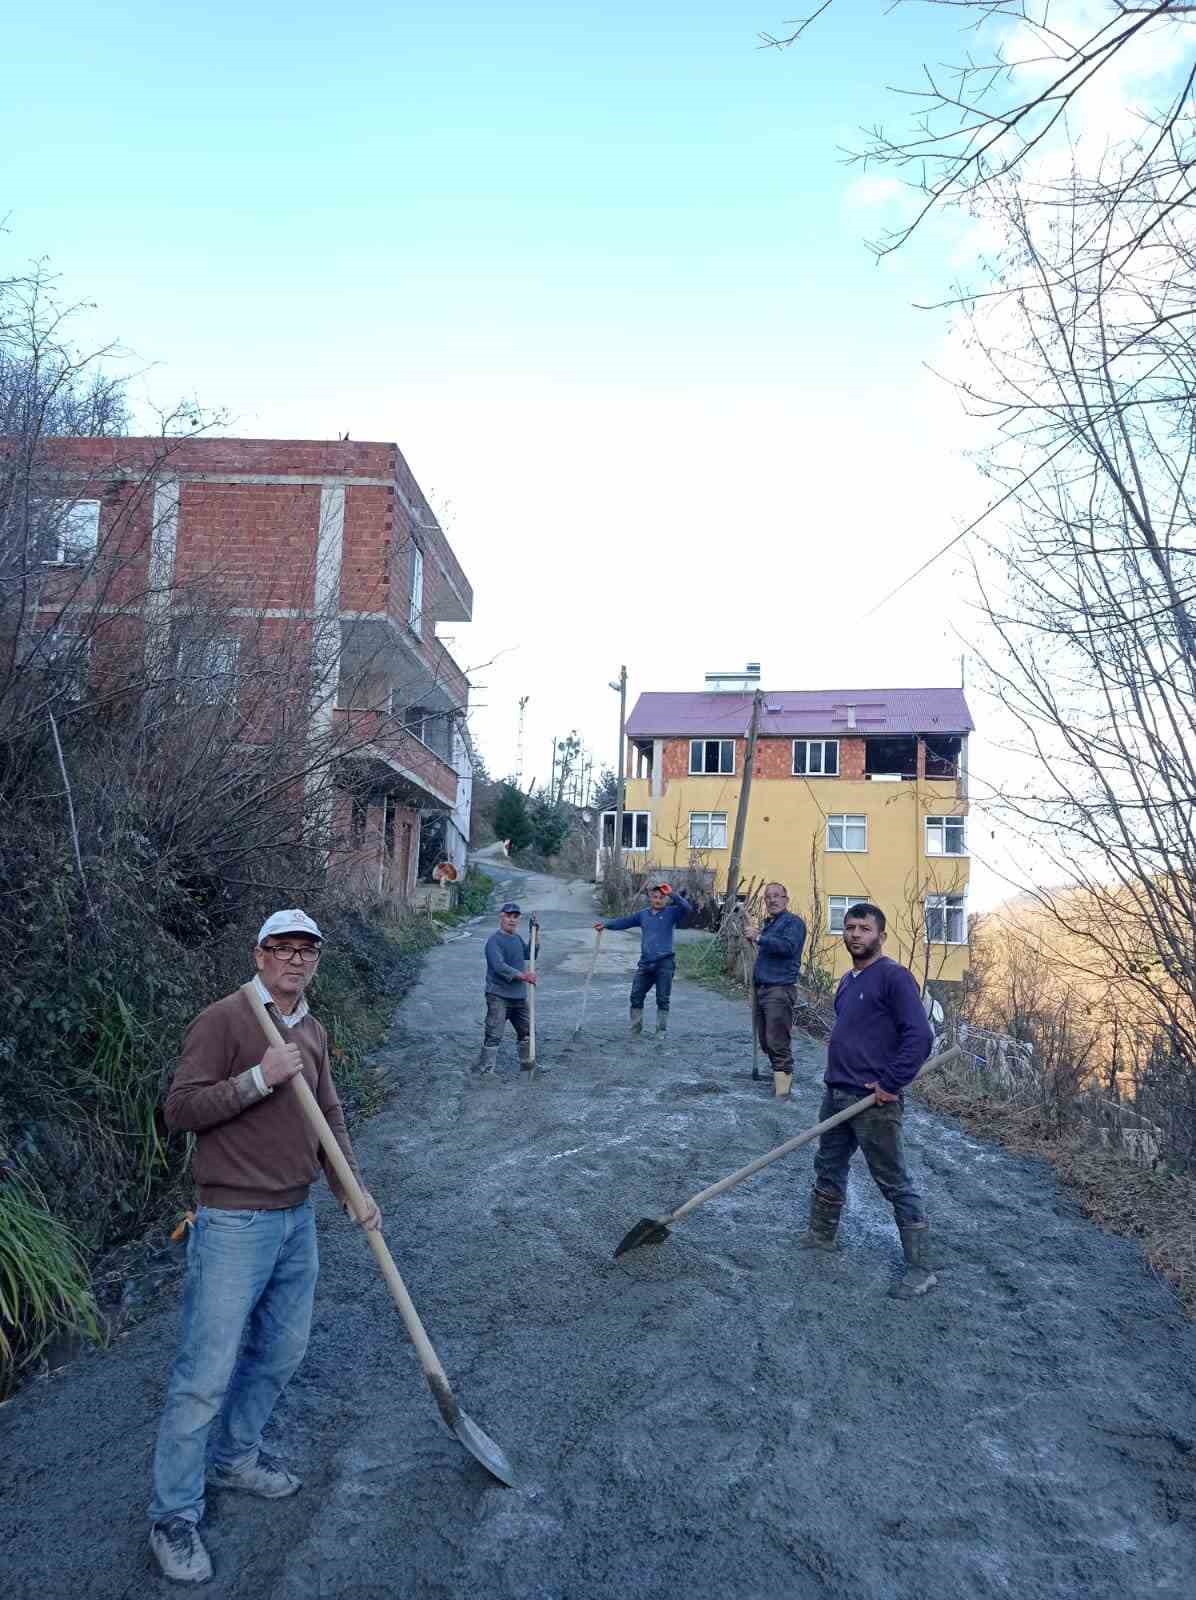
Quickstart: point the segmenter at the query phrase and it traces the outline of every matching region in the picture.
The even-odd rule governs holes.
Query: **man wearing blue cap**
[[[522,909],[516,902],[507,902],[499,910],[499,930],[491,934],[485,946],[486,970],[486,1015],[484,1041],[477,1072],[481,1076],[493,1073],[497,1063],[498,1051],[507,1020],[511,1022],[518,1040],[521,1067],[530,1069],[530,1017],[526,986],[536,984],[536,974],[526,969],[532,946],[517,932]],[[540,945],[538,925],[534,924],[537,953]]]

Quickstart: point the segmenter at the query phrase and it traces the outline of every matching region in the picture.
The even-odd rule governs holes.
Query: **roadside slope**
[[[443,1431],[384,1289],[352,1227],[324,1213],[324,1269],[311,1355],[282,1407],[278,1441],[308,1478],[303,1496],[276,1505],[214,1500],[209,1533],[219,1578],[204,1593],[247,1600],[448,1600],[483,1593],[493,1600],[967,1600],[1190,1599],[1196,1562],[1196,1333],[1132,1247],[1083,1221],[1041,1164],[1012,1158],[915,1108],[910,1139],[950,1268],[934,1296],[910,1306],[885,1297],[898,1258],[892,1219],[868,1181],[857,1174],[840,1257],[811,1261],[793,1248],[809,1189],[809,1152],[802,1152],[695,1214],[662,1246],[613,1261],[612,1247],[635,1219],[670,1205],[815,1120],[821,1050],[802,1045],[794,1104],[778,1104],[750,1082],[746,1006],[679,981],[668,1041],[627,1042],[626,991],[636,947],[629,935],[607,935],[582,1039],[571,1038],[593,939],[587,891],[501,869],[544,918],[539,1054],[557,1070],[532,1087],[517,1083],[513,1043],[504,1045],[500,1088],[471,1091],[462,1076],[480,1041],[482,924],[433,953],[386,1046],[398,1097],[358,1140],[363,1167],[387,1217],[387,1236],[464,1405],[516,1460],[518,1488],[496,1488]],[[13,1596],[168,1594],[142,1563],[144,1480],[175,1325],[172,1311],[0,1410],[0,1547]]]

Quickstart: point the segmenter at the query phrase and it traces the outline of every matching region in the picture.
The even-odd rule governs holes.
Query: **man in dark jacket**
[[[530,1069],[530,1017],[527,986],[536,984],[536,974],[526,968],[532,945],[517,932],[522,909],[516,902],[507,902],[500,909],[498,930],[491,934],[485,946],[486,974],[485,986],[486,1012],[484,1040],[477,1072],[482,1075],[494,1073],[498,1051],[507,1021],[511,1022],[518,1040],[521,1068]],[[538,952],[540,943],[538,925],[532,922]]]
[[[692,912],[691,904],[681,895],[673,892],[669,884],[663,883],[648,889],[649,904],[647,908],[627,916],[594,923],[595,929],[616,931],[638,926],[641,932],[641,953],[633,981],[630,999],[630,1030],[633,1036],[642,1035],[643,1009],[648,992],[654,987],[656,992],[657,1035],[665,1035],[670,1007],[672,982],[675,968],[674,929],[681,920]]]
[[[906,1167],[902,1139],[903,1093],[931,1052],[933,1035],[912,973],[882,953],[886,923],[883,911],[867,901],[851,905],[844,918],[844,942],[852,958],[852,968],[839,982],[834,1001],[836,1020],[829,1043],[821,1121],[873,1091],[878,1104],[822,1135],[814,1164],[815,1177],[809,1228],[799,1241],[801,1247],[834,1250],[852,1155],[861,1148],[872,1176],[893,1209],[904,1253],[905,1271],[892,1292],[903,1299],[923,1295],[938,1282],[928,1260],[928,1228],[923,1203]]]
[[[793,1062],[791,1043],[797,983],[807,930],[803,918],[788,911],[788,894],[785,886],[775,882],[764,886],[765,917],[760,927],[748,922],[744,936],[757,947],[752,981],[756,1035],[772,1066],[775,1095],[789,1097],[792,1082]]]

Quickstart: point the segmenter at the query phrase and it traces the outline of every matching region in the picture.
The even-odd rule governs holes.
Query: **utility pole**
[[[625,742],[626,700],[627,672],[626,666],[622,664],[618,682],[609,684],[611,688],[618,691],[620,697],[616,811],[613,845],[613,865],[616,875],[621,869],[623,818],[625,803]]]
[[[518,700],[519,711],[516,761],[516,787],[520,787],[523,773],[524,761],[525,727],[525,712],[530,696],[525,695]]]
[[[749,727],[744,771],[738,805],[727,883],[727,897],[723,911],[723,921],[737,904],[737,892],[740,875],[742,854],[751,790],[760,713],[763,697],[762,690],[757,688],[753,698],[751,719]]]

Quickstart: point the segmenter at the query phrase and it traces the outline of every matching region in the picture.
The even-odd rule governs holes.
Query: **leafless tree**
[[[1039,895],[1088,954],[1091,968],[1112,974],[1189,1060],[1196,1054],[1196,651],[1196,548],[1192,501],[1196,435],[1196,265],[1186,212],[1174,211],[1129,261],[1114,250],[1118,224],[1087,185],[1079,183],[1049,221],[1012,186],[1000,197],[1007,246],[994,278],[1016,286],[993,303],[968,307],[971,350],[980,369],[961,384],[968,406],[995,431],[985,468],[1008,492],[1017,517],[1007,545],[990,545],[976,561],[982,607],[996,641],[986,660],[995,692],[1020,731],[1018,778],[995,782],[998,810],[1078,894]]]
[[[1096,91],[1146,43],[1162,50],[1175,67],[1165,86],[1142,108],[1134,160],[1118,174],[1108,170],[1089,195],[1106,212],[1134,210],[1136,223],[1123,247],[1149,239],[1159,222],[1190,199],[1191,96],[1196,72],[1196,6],[1177,0],[1147,0],[1137,5],[1115,0],[1071,10],[1050,0],[917,0],[948,13],[971,36],[954,65],[923,65],[921,82],[898,89],[913,115],[897,134],[875,125],[851,156],[861,167],[898,172],[915,195],[914,215],[877,241],[882,254],[901,246],[930,212],[944,205],[973,202],[995,182],[1025,175],[1028,165],[1083,120]],[[796,45],[833,1],[825,0],[813,13],[778,32],[760,34],[762,45],[782,49]],[[1158,181],[1158,206],[1141,210],[1137,184],[1147,171]],[[906,12],[914,0],[894,0],[887,12]]]

